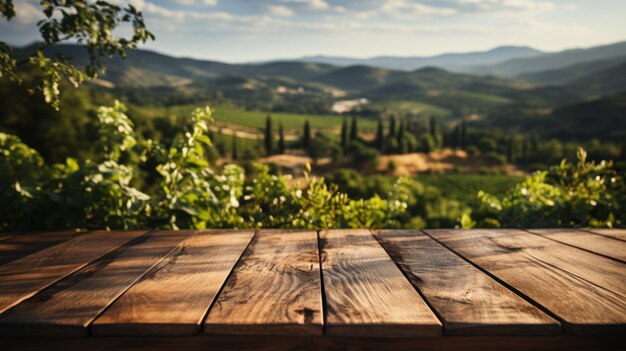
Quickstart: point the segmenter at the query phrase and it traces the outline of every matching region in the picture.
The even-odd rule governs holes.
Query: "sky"
[[[482,51],[503,45],[523,45],[546,51],[557,51],[569,48],[587,47],[626,40],[626,0],[354,0],[108,0],[117,3],[130,2],[143,12],[147,26],[158,38],[143,47],[178,57],[188,57],[234,62],[246,62],[299,57],[311,55],[345,56],[362,58],[377,56],[424,56],[452,52]],[[14,0],[17,17],[9,22],[0,19],[0,40],[15,45],[23,45],[39,39],[35,23],[43,17],[37,0]]]

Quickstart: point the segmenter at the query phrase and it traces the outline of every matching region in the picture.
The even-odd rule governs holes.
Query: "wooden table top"
[[[145,337],[205,336],[204,340],[232,340],[233,344],[254,337],[257,343],[266,338],[288,340],[324,340],[324,350],[337,340],[359,340],[366,348],[382,341],[430,340],[438,344],[449,340],[459,347],[459,337],[475,337],[470,340],[516,340],[530,337],[534,340],[596,340],[610,339],[622,346],[626,332],[626,230],[560,229],[526,230],[496,229],[492,230],[381,230],[340,230],[320,231],[282,230],[124,231],[79,233],[67,232],[0,235],[0,345],[16,346],[15,341],[75,338],[64,346],[83,340],[141,340]]]

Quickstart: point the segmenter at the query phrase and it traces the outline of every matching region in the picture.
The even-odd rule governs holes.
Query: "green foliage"
[[[99,159],[79,162],[69,157],[64,164],[46,165],[38,153],[24,144],[16,137],[0,133],[0,184],[2,191],[0,230],[23,230],[76,228],[84,229],[107,228],[114,229],[147,228],[268,227],[303,228],[320,229],[344,227],[380,228],[400,225],[398,219],[406,209],[406,204],[398,199],[386,200],[376,196],[366,199],[352,199],[333,185],[328,185],[323,178],[310,177],[310,167],[305,174],[306,182],[303,186],[290,182],[290,177],[272,174],[267,166],[255,165],[255,176],[246,180],[243,168],[236,165],[228,165],[218,172],[211,168],[206,153],[213,147],[208,135],[209,124],[213,121],[211,108],[198,108],[184,121],[183,130],[168,146],[151,139],[138,143],[131,120],[126,116],[124,104],[115,101],[114,107],[101,107],[98,111],[98,139]],[[158,178],[154,187],[143,190],[134,187],[135,172],[137,168],[152,169]],[[140,158],[131,157],[139,152]]]
[[[379,162],[380,157],[380,153],[376,149],[369,147],[358,141],[354,141],[350,143],[348,151],[353,165],[358,168],[367,169],[375,169]]]
[[[626,224],[625,206],[626,202],[626,188],[623,176],[618,174],[612,167],[612,163],[603,161],[599,163],[587,162],[587,153],[581,148],[577,152],[578,163],[571,163],[564,160],[557,166],[553,166],[547,171],[538,171],[513,188],[501,199],[482,191],[478,195],[483,205],[480,216],[489,224],[510,227],[579,227],[583,226],[602,227],[618,227]]]
[[[15,71],[21,67],[35,68],[40,75],[40,82],[35,84],[34,88],[42,93],[46,102],[58,111],[60,107],[60,83],[65,78],[76,87],[87,79],[96,77],[99,72],[105,72],[101,60],[103,56],[112,57],[116,54],[125,58],[127,50],[135,49],[138,44],[155,38],[145,27],[142,13],[129,3],[125,8],[103,1],[71,0],[41,0],[40,4],[45,18],[37,23],[38,28],[44,44],[29,56],[16,59],[6,43],[0,43],[0,78],[6,77],[17,82],[22,82]],[[72,40],[85,47],[88,52],[89,62],[84,71],[68,63],[68,59],[63,57],[53,59],[45,55],[43,50],[57,43]],[[13,0],[1,0],[0,5],[0,12],[7,20],[11,20],[15,15]],[[124,24],[129,24],[132,29],[132,34],[130,38],[114,36],[113,31]]]
[[[341,169],[326,177],[326,183],[331,184],[336,184],[338,188],[349,196],[358,199],[379,198],[406,208],[404,212],[395,215],[394,222],[389,224],[392,227],[412,228],[439,227],[451,227],[455,225],[462,214],[468,210],[456,201],[445,198],[438,189],[425,185],[414,179],[409,178],[378,175],[364,176],[352,169]]]
[[[34,150],[22,143],[20,139],[12,135],[0,133],[0,230],[7,230],[5,229],[20,227],[21,214],[28,210],[29,203],[37,189],[40,179],[39,180],[40,173],[44,167],[44,162],[40,155]]]

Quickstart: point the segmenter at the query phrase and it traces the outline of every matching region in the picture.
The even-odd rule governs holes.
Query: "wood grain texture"
[[[35,294],[56,281],[76,271],[100,257],[144,233],[144,231],[137,231],[115,232],[98,231],[84,235],[80,235],[69,240],[30,255],[10,262],[0,266],[0,313],[3,312]]]
[[[528,231],[562,243],[586,250],[595,253],[624,262],[626,262],[626,241],[617,240],[611,237],[574,229],[529,229]]]
[[[584,230],[601,235],[624,241],[626,241],[626,229],[604,229],[596,228],[590,229],[592,228],[586,228]]]
[[[487,275],[421,232],[413,230],[383,230],[373,233],[391,257],[401,268],[428,301],[443,321],[445,335],[551,335],[560,334],[561,326],[557,321],[501,285]]]
[[[0,336],[9,337],[80,337],[88,335],[88,325],[108,306],[145,273],[167,255],[177,245],[191,232],[162,231],[148,233],[131,241],[117,250],[93,262],[77,272],[46,289],[0,316]]]
[[[626,265],[616,261],[519,230],[428,230],[427,233],[448,247],[487,271],[498,279],[551,312],[562,322],[565,332],[577,335],[624,335],[626,329]]]
[[[78,236],[85,234],[72,231],[61,231],[57,232],[30,233],[24,234],[8,234],[0,235],[0,265],[26,256]]]
[[[380,336],[389,337],[441,336],[441,324],[419,294],[398,268],[385,251],[367,230],[331,230],[320,233],[322,254],[322,266],[326,300],[326,321],[325,330],[328,335],[374,337]]]
[[[254,235],[252,230],[212,230],[198,233],[187,239],[136,283],[98,318],[91,326],[93,335],[192,335],[201,332],[201,324],[211,304],[223,285],[237,261]]]
[[[317,240],[317,234],[313,231],[260,231],[255,236],[210,311],[204,323],[204,332],[215,334],[294,334],[309,335],[322,334],[322,299]]]
[[[566,336],[510,336],[506,337],[462,336],[407,338],[354,338],[319,336],[277,336],[215,335],[202,334],[188,337],[97,337],[74,339],[14,339],[0,340],[0,349],[15,351],[49,351],[53,350],[72,351],[108,351],[112,350],[157,351],[243,351],[280,351],[284,350],[329,351],[381,351],[529,351],[592,351],[615,350],[623,351],[626,338],[580,337]]]

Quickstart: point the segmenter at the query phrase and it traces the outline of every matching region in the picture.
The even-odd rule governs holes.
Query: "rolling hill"
[[[247,111],[264,114],[270,111],[312,116],[330,115],[334,103],[352,99],[367,98],[371,103],[358,108],[362,117],[374,118],[391,113],[440,118],[443,123],[457,121],[463,117],[472,116],[474,126],[484,128],[512,128],[524,133],[533,132],[542,135],[560,134],[569,138],[587,138],[600,132],[586,133],[589,117],[603,121],[593,125],[608,135],[621,135],[621,126],[615,119],[624,116],[623,94],[588,102],[580,103],[598,95],[626,91],[626,63],[613,65],[621,56],[603,60],[579,63],[539,74],[535,78],[543,83],[561,80],[565,82],[559,86],[534,86],[521,80],[450,72],[436,67],[426,67],[410,71],[391,70],[363,65],[343,67],[320,63],[300,62],[274,62],[258,64],[233,64],[173,57],[144,50],[134,50],[125,61],[117,58],[106,62],[109,71],[100,78],[109,82],[114,94],[133,105],[160,108],[197,105],[209,102],[223,106],[230,104]],[[72,45],[60,45],[50,50],[49,54],[72,56],[75,63],[84,64],[87,58],[83,49]],[[599,57],[608,53],[617,53],[626,48],[625,44],[599,49],[603,54],[588,52],[584,56],[588,58]],[[549,54],[526,59],[535,60],[549,59],[536,67],[549,66],[561,56]]]
[[[473,73],[485,75],[493,75],[505,77],[514,77],[527,73],[559,69],[578,64],[589,62],[626,56],[626,41],[614,44],[599,46],[583,49],[574,49],[553,53],[545,54],[534,57],[513,59],[505,62],[476,68]]]
[[[626,92],[626,59],[621,64],[596,72],[580,78],[572,82],[569,86],[572,89],[586,92],[587,94],[602,95],[611,94],[621,92]]]
[[[586,140],[597,138],[604,140],[611,140],[620,142],[626,139],[626,92],[620,94],[608,96],[591,101],[565,106],[554,110],[549,120],[545,125],[544,135],[549,136],[569,139]]]
[[[472,67],[480,65],[490,65],[516,58],[524,58],[537,56],[543,54],[541,51],[529,47],[519,46],[502,46],[487,51],[463,53],[450,53],[433,56],[413,57],[382,56],[364,59],[345,57],[321,56],[310,56],[297,59],[294,61],[322,63],[341,66],[365,65],[394,70],[400,70],[411,71],[429,66],[433,66],[449,70],[463,72],[468,72],[472,70]]]
[[[581,63],[556,69],[522,74],[516,77],[518,78],[531,83],[541,85],[562,85],[570,83],[590,75],[621,64],[626,62],[626,56],[618,56],[618,57]]]

